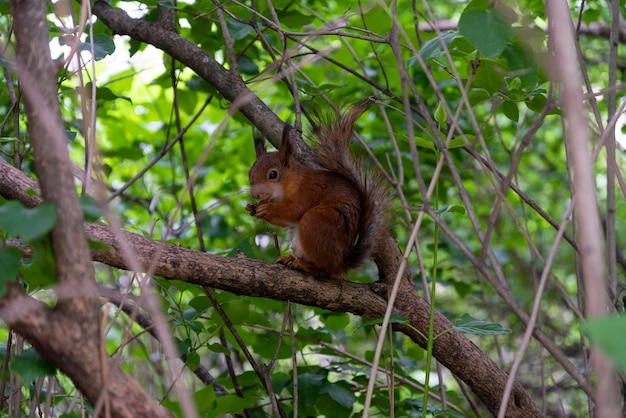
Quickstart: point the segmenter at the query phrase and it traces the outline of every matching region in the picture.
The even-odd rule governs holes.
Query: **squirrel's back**
[[[330,171],[339,173],[350,180],[357,188],[360,194],[362,211],[360,233],[350,254],[345,261],[345,271],[357,267],[367,257],[371,254],[375,241],[384,233],[387,222],[387,207],[389,199],[388,188],[380,174],[366,168],[362,158],[357,156],[350,151],[350,143],[356,121],[374,102],[368,98],[359,101],[351,105],[345,111],[323,116],[316,115],[316,119],[313,131],[315,138],[317,154],[323,167]]]

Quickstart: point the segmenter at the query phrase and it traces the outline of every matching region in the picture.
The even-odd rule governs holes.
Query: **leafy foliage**
[[[307,0],[302,2],[109,2],[141,19],[157,21],[159,8],[174,11],[177,31],[240,77],[280,118],[310,132],[307,119],[312,109],[345,104],[372,94],[381,100],[357,122],[358,150],[369,149],[365,164],[382,169],[395,190],[391,231],[404,249],[419,218],[418,249],[407,257],[418,290],[430,294],[435,307],[456,323],[453,329],[480,337],[476,343],[507,371],[525,328],[519,312],[529,314],[543,269],[550,269],[538,325],[581,371],[587,360],[577,325],[583,310],[574,228],[569,228],[553,265],[545,264],[561,218],[573,194],[556,87],[548,79],[544,2],[497,2],[474,0],[461,8],[457,2],[424,3],[397,11],[397,29],[386,4]],[[145,43],[114,35],[100,19],[89,21],[84,34],[68,35],[69,11],[49,15],[52,53],[59,63],[58,92],[87,222],[101,219],[151,238],[214,254],[233,256],[239,251],[269,263],[288,250],[287,238],[279,231],[279,249],[273,246],[273,229],[247,215],[248,170],[254,159],[251,125],[242,115],[229,113],[229,104],[216,89],[184,65]],[[389,334],[380,371],[371,369],[380,321],[262,298],[248,298],[156,277],[147,281],[126,271],[95,263],[98,282],[120,290],[131,300],[140,300],[152,288],[166,318],[185,371],[173,377],[165,373],[171,361],[150,332],[149,314],[142,310],[129,313],[109,303],[103,310],[106,351],[173,413],[183,417],[181,401],[169,386],[173,378],[189,386],[198,415],[208,417],[227,415],[272,416],[271,391],[287,414],[295,416],[360,416],[364,407],[369,377],[379,372],[369,414],[386,416],[471,416],[476,413],[456,381],[427,367],[429,353],[398,334]],[[19,281],[40,300],[54,305],[55,259],[48,236],[56,221],[55,208],[46,204],[30,209],[14,201],[0,202],[0,280]],[[574,384],[558,359],[538,345],[527,348],[518,377],[528,392],[545,394],[535,400],[550,414],[576,415],[586,410],[588,394]],[[21,101],[10,91],[20,90],[15,76],[6,71],[0,95],[3,119],[0,148],[4,157],[29,176],[34,176],[34,162]],[[73,405],[74,383],[48,369],[29,350],[12,360],[2,379],[16,372],[24,382],[14,409],[31,413],[44,381],[51,385],[59,406]],[[588,94],[606,88],[604,64],[608,41],[589,31],[580,35],[581,51],[590,56],[583,69],[590,82]],[[585,322],[584,332],[623,368],[623,344],[615,333],[624,326],[622,317]],[[599,206],[623,219],[625,206],[610,207],[605,179],[609,164],[599,159],[595,163]],[[599,138],[605,134],[602,121],[610,117],[606,99],[587,103],[599,116],[589,120]],[[584,23],[610,24],[610,16],[602,7],[587,3],[581,14]],[[616,240],[611,250],[620,254],[626,239],[623,223],[606,221]],[[375,268],[371,263],[350,274],[349,281],[374,282]],[[5,39],[11,39],[11,16],[2,12],[0,22]],[[25,342],[12,343],[8,329],[1,329],[10,353],[19,351]],[[445,19],[456,22],[449,30],[434,31],[431,24]],[[621,171],[623,151],[619,149],[615,164]],[[405,326],[405,319],[393,316],[391,323]],[[9,52],[2,68],[12,68]],[[446,404],[439,402],[433,391],[445,396]],[[267,375],[253,371],[255,362]],[[615,284],[615,302],[621,296]]]
[[[626,319],[622,316],[616,316],[593,319],[589,320],[582,324],[582,329],[594,343],[601,347],[604,352],[609,356],[622,371],[626,369],[626,363],[624,355],[625,347],[624,333],[622,331],[626,330]]]

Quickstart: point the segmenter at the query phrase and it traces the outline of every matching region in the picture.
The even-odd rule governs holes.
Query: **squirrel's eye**
[[[277,170],[271,170],[268,175],[269,179],[271,180],[276,179],[278,178],[278,174]]]

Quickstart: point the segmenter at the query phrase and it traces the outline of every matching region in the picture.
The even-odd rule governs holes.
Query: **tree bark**
[[[171,415],[142,390],[135,381],[121,371],[118,365],[107,358],[100,336],[100,304],[95,284],[93,269],[83,224],[84,220],[75,188],[71,163],[67,149],[67,139],[57,96],[56,70],[49,51],[49,35],[47,18],[47,0],[12,0],[10,4],[16,41],[17,75],[23,90],[29,133],[43,200],[52,204],[56,208],[57,219],[51,233],[57,280],[57,305],[51,309],[27,295],[21,286],[11,282],[7,286],[7,292],[0,300],[0,318],[32,344],[41,356],[72,379],[76,386],[95,407],[101,402],[107,412],[116,417],[166,417]],[[33,198],[26,201],[32,205]]]

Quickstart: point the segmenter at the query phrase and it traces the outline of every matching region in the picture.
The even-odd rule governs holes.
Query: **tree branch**
[[[176,33],[153,23],[129,17],[124,11],[114,8],[102,1],[96,1],[93,6],[92,11],[114,34],[127,35],[134,39],[154,46],[186,65],[217,89],[223,96],[232,103],[232,112],[238,110],[252,122],[269,140],[276,147],[280,146],[282,138],[283,122],[249,89],[238,75],[226,69],[202,49]],[[309,152],[303,142],[299,141],[298,152],[305,154]]]
[[[75,189],[71,163],[67,149],[67,140],[57,96],[56,70],[49,51],[49,34],[46,16],[46,2],[41,0],[15,0],[10,3],[15,26],[17,74],[23,89],[28,120],[28,130],[36,163],[35,170],[39,179],[43,199],[56,207],[57,220],[52,232],[52,240],[59,283],[63,285],[61,292],[70,291],[80,286],[80,295],[60,293],[58,308],[83,317],[97,317],[99,309],[95,284],[86,238],[81,227],[84,220]],[[99,334],[98,324],[88,320],[83,331],[97,342]]]
[[[47,4],[46,0],[12,0],[10,4],[15,32],[17,72],[24,94],[29,136],[32,144],[36,172],[40,182],[43,199],[56,207],[57,219],[51,233],[58,286],[56,290],[58,297],[56,307],[51,309],[32,298],[16,283],[7,283],[7,292],[0,300],[0,317],[13,329],[28,340],[46,360],[69,376],[93,406],[104,400],[107,409],[112,415],[122,417],[166,417],[170,414],[150,397],[114,363],[101,355],[100,324],[100,309],[91,259],[83,226],[84,219],[75,189],[71,163],[67,149],[67,139],[58,101],[56,70],[50,54],[48,22],[46,18]],[[35,203],[29,198],[29,204]]]
[[[386,307],[386,283],[363,284],[340,280],[325,280],[312,277],[278,264],[269,264],[246,258],[227,258],[199,252],[154,241],[142,236],[125,231],[113,230],[103,223],[85,224],[86,235],[92,240],[107,243],[109,250],[92,250],[92,259],[117,268],[129,270],[129,264],[122,253],[120,242],[125,241],[134,252],[135,261],[145,270],[169,280],[177,280],[227,291],[240,295],[285,300],[338,312],[349,312],[367,319],[382,318]],[[435,358],[466,383],[487,406],[492,413],[496,413],[508,375],[474,344],[463,335],[451,329],[452,323],[440,313],[436,311],[434,335],[449,331],[437,338],[433,351]],[[403,285],[395,305],[395,312],[409,321],[406,325],[396,324],[395,328],[408,336],[424,348],[426,343],[421,334],[427,334],[428,327],[429,305],[419,296],[411,283],[403,279]],[[26,196],[23,191],[37,187],[33,181],[18,170],[0,159],[0,195],[5,196]],[[507,412],[508,417],[539,417],[541,413],[520,384],[516,382]],[[390,237],[378,243],[378,251],[389,251],[399,253],[397,245]],[[395,263],[388,257],[389,265],[378,266],[383,270],[392,269]],[[22,202],[28,206],[34,203],[32,198]]]

